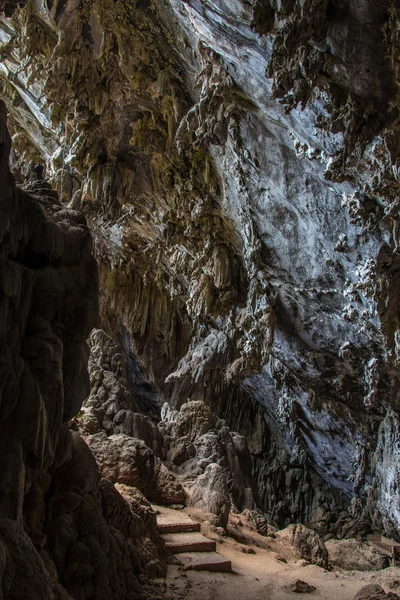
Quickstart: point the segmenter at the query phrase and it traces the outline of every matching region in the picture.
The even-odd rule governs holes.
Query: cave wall
[[[388,439],[397,449],[399,316],[398,311],[398,117],[396,103],[398,68],[398,2],[330,2],[326,0],[242,2],[238,0],[211,2],[169,0],[165,3],[34,1],[2,24],[1,94],[10,112],[15,150],[12,166],[23,176],[30,160],[43,162],[64,203],[84,211],[93,234],[101,281],[100,307],[102,324],[138,364],[158,396],[179,406],[188,399],[205,399],[230,426],[248,436],[255,460],[258,502],[280,525],[292,521],[334,520],[352,498],[361,501],[362,519],[395,534],[398,524],[397,461],[387,452]]]
[[[156,533],[155,515],[148,523],[137,515],[109,481],[101,479],[94,458],[84,441],[66,425],[79,410],[90,389],[87,367],[89,352],[86,340],[98,317],[98,272],[92,249],[92,238],[84,216],[75,210],[65,208],[52,188],[42,177],[42,167],[35,168],[25,189],[18,188],[9,170],[10,137],[6,123],[6,106],[0,104],[0,412],[0,598],[12,600],[91,598],[146,598],[155,593],[150,578],[162,576],[166,569],[162,544]]]

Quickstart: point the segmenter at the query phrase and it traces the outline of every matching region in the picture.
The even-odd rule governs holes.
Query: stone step
[[[190,533],[168,533],[161,536],[165,542],[168,549],[174,554],[192,552],[198,553],[207,552],[214,552],[216,548],[216,542],[208,539],[200,533],[196,532],[192,532]]]
[[[178,533],[199,532],[200,530],[200,523],[192,521],[188,522],[181,521],[183,522],[161,522],[157,524],[157,528],[160,534],[174,533]]]
[[[218,553],[214,552],[205,553],[203,552],[185,552],[177,555],[177,559],[183,564],[186,569],[203,570],[213,572],[224,572],[228,573],[232,572],[232,568],[231,561],[226,559]]]
[[[175,533],[196,532],[200,531],[200,523],[193,521],[184,511],[171,509],[172,508],[153,505],[153,508],[156,513],[158,531],[162,534],[167,533]]]

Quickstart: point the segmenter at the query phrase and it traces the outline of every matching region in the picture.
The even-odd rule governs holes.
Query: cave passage
[[[400,410],[399,107],[399,0],[113,0],[0,0],[0,600],[243,600],[293,600],[300,595],[328,600],[395,600],[400,598]]]

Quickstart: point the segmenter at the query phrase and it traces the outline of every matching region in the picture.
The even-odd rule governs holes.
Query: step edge
[[[195,553],[206,553],[215,552],[216,547],[210,546],[205,547],[189,546],[180,546],[178,545],[170,546],[166,544],[167,549],[174,554]]]

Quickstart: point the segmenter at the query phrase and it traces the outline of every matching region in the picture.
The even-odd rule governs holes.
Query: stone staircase
[[[214,572],[232,572],[231,561],[227,560],[216,551],[216,542],[207,538],[200,533],[200,523],[195,522],[183,512],[176,510],[159,506],[153,506],[157,516],[157,522],[158,530],[164,540],[167,547],[187,569],[202,570]]]

